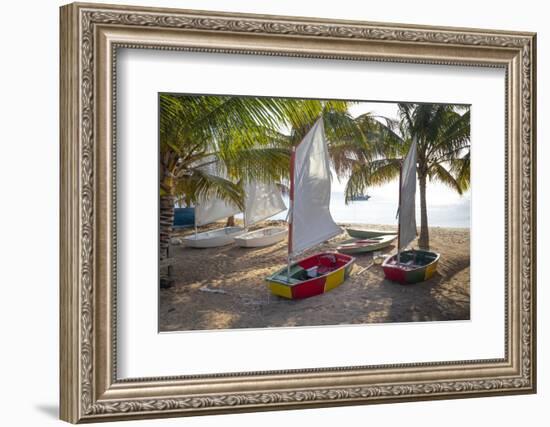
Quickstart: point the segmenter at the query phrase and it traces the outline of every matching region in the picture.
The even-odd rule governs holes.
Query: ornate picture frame
[[[60,134],[61,138],[60,301],[60,350],[61,418],[71,423],[314,407],[530,393],[536,392],[536,115],[536,34],[530,33],[329,20],[76,3],[61,7]],[[505,279],[505,358],[499,359],[295,370],[117,380],[116,289],[116,161],[115,138],[116,120],[115,67],[118,48],[155,49],[369,61],[500,67],[505,70],[506,146]]]

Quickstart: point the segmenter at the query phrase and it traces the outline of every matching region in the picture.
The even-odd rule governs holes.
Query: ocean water
[[[397,225],[396,214],[399,200],[394,195],[378,191],[368,192],[371,197],[368,201],[355,201],[346,205],[343,191],[332,191],[331,197],[330,211],[334,220],[338,223],[371,224]],[[441,197],[436,190],[432,195],[428,191],[427,198],[428,222],[430,227],[470,228],[470,199],[469,194],[462,196],[445,194]],[[272,219],[285,219],[289,210],[276,214]],[[420,208],[417,194],[417,225],[420,226]],[[288,207],[288,198],[285,198],[285,203]],[[429,196],[433,196],[431,202]]]

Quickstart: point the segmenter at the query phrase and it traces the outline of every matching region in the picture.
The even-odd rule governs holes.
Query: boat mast
[[[400,263],[401,241],[401,232],[400,228],[401,218],[401,201],[402,183],[402,179],[403,163],[401,160],[399,179],[399,187],[398,208],[398,239],[397,246],[398,244],[397,253],[397,260],[398,266]]]
[[[245,232],[248,232],[247,220],[246,209],[246,194],[245,196],[245,205],[243,211],[243,223],[245,230]]]
[[[294,178],[295,160],[296,148],[297,147],[293,146],[291,155],[290,164],[290,182],[289,203],[288,226],[289,224],[288,237],[288,243],[287,266],[287,279],[290,283],[290,268],[293,242],[292,241],[293,234],[292,232],[293,226],[294,184]]]
[[[195,241],[197,240],[197,236],[198,232],[197,227],[197,212],[198,202],[195,203],[194,220],[194,231]]]

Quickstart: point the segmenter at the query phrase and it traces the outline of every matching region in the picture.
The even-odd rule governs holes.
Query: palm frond
[[[202,198],[206,199],[216,197],[234,204],[243,210],[244,206],[244,195],[242,186],[227,179],[209,173],[200,169],[195,169],[192,174],[177,181],[175,193],[176,197],[184,197],[192,203],[195,203]]]
[[[436,163],[429,169],[428,174],[431,180],[438,181],[447,186],[454,189],[461,195],[463,194],[463,189],[460,184],[457,180],[442,164]]]
[[[450,166],[450,170],[464,192],[470,188],[470,153],[469,151],[461,158],[449,160]]]
[[[247,181],[277,182],[288,178],[290,166],[290,159],[291,151],[287,148],[258,146],[252,148],[239,150],[229,153],[221,152],[219,158],[224,164],[230,176]]]

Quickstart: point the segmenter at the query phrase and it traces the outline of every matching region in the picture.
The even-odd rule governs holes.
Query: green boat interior
[[[286,268],[285,268],[274,274],[269,280],[277,281],[291,286],[311,279],[329,274],[329,273],[342,267],[349,261],[343,260],[331,254],[327,255],[314,256],[306,259],[294,264],[290,268],[290,276]],[[304,265],[303,268],[300,263]],[[304,268],[308,266],[310,268]]]
[[[400,265],[407,265],[413,267],[420,267],[428,265],[435,261],[437,259],[438,255],[435,253],[425,251],[413,250],[408,250],[400,253],[399,261]],[[395,255],[395,261],[397,264],[397,255]]]
[[[291,286],[302,282],[305,280],[309,279],[307,271],[298,264],[293,264],[290,269],[290,279],[287,275],[287,270],[286,268],[273,275],[271,279],[280,282],[282,282]]]

